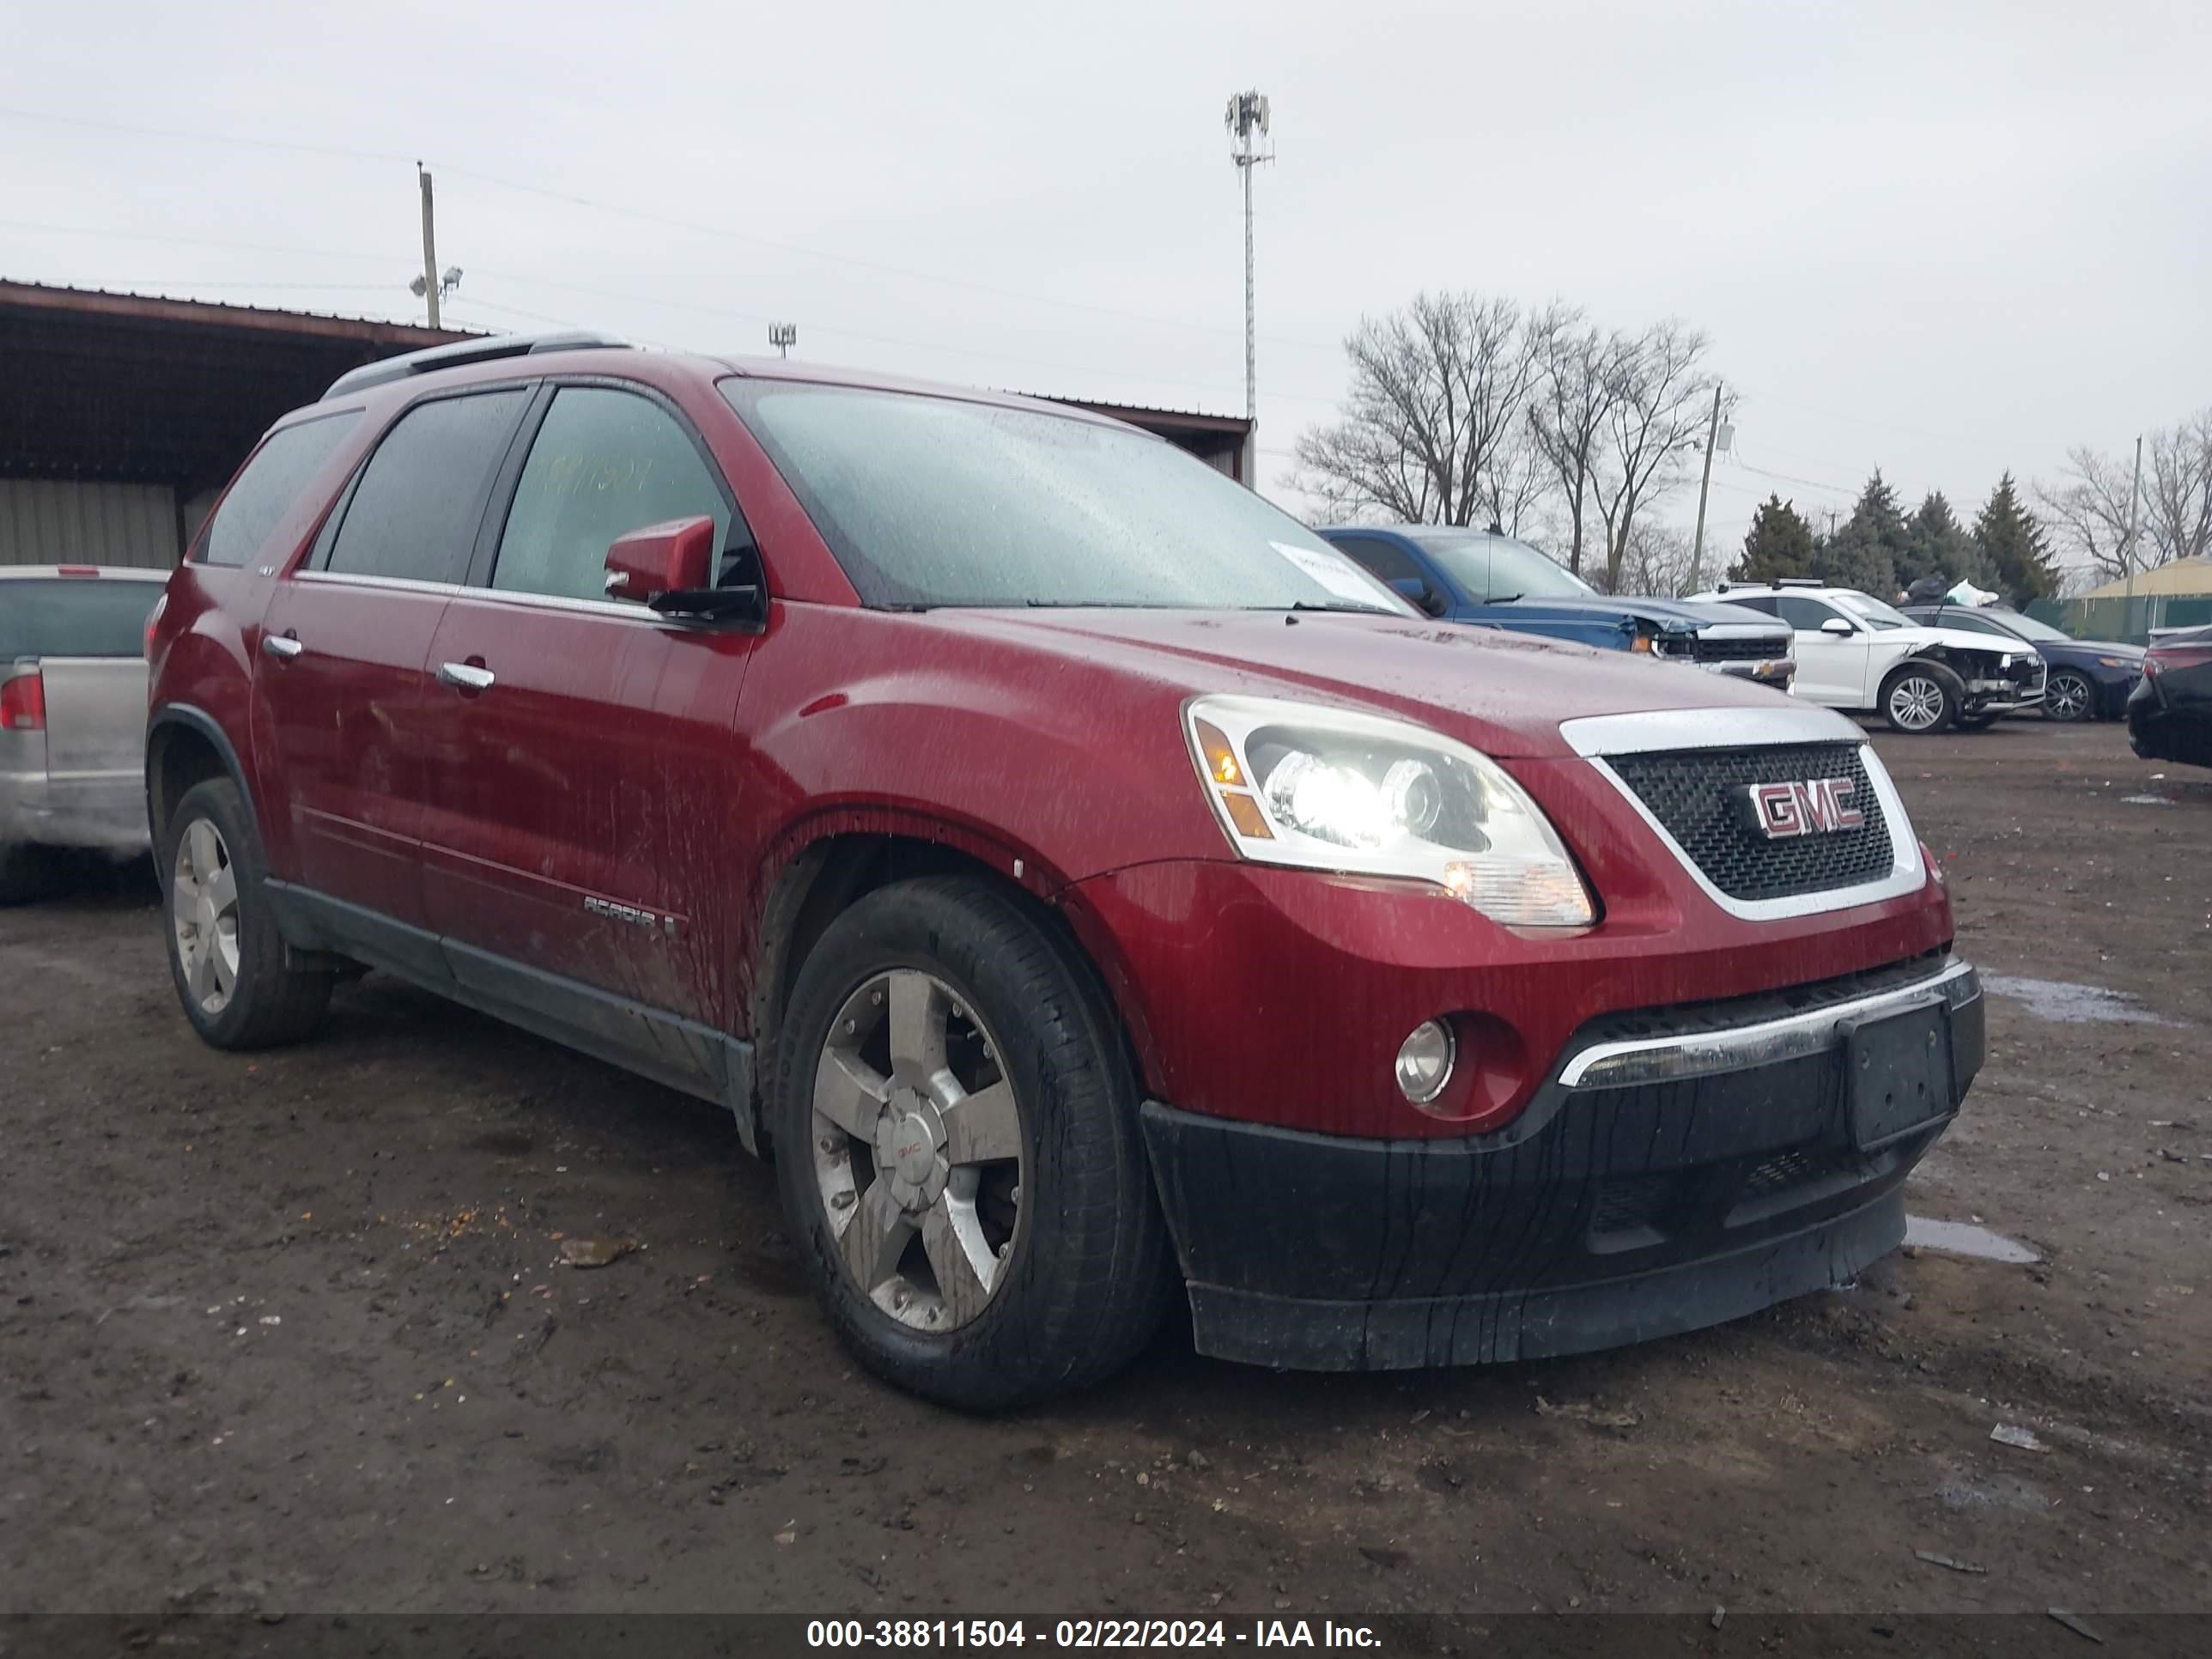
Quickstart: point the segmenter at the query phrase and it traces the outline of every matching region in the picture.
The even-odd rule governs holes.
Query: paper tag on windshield
[[[1359,574],[1342,556],[1276,541],[1268,544],[1288,561],[1334,596],[1380,610],[1383,603],[1371,583]]]

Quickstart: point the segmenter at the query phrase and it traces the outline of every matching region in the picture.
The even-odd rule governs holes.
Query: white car
[[[1785,578],[1778,583],[1727,583],[1693,598],[1741,606],[1778,617],[1794,629],[1797,668],[1794,693],[1802,699],[1856,713],[1880,713],[1894,731],[1914,734],[1935,733],[1954,726],[1968,731],[1984,730],[2002,716],[2036,708],[2045,695],[2045,667],[2033,647],[1979,633],[1917,624],[1891,605],[1863,592]]]

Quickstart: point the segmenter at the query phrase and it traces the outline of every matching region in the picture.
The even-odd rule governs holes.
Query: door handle
[[[437,678],[441,683],[465,691],[480,692],[493,686],[496,676],[486,667],[466,663],[444,662],[437,669]]]
[[[291,635],[264,634],[261,642],[261,647],[264,653],[282,660],[290,660],[301,655],[305,648],[301,641]]]

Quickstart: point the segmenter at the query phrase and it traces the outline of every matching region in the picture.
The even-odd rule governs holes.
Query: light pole
[[[1258,150],[1257,139],[1268,132],[1270,116],[1269,99],[1256,91],[1248,91],[1233,95],[1226,105],[1225,126],[1237,142],[1231,156],[1241,174],[1243,201],[1246,391],[1248,422],[1256,422],[1256,390],[1254,274],[1253,167],[1273,157]]]

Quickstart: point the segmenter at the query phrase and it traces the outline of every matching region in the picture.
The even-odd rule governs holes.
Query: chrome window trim
[[[1607,781],[1675,857],[1678,863],[1717,907],[1735,918],[1757,922],[1815,915],[1902,896],[1917,890],[1926,880],[1918,843],[1901,799],[1873,746],[1859,726],[1832,710],[1801,704],[1778,708],[1667,710],[1590,717],[1562,722],[1561,737]],[[1710,748],[1739,748],[1822,743],[1856,743],[1890,832],[1893,861],[1889,873],[1871,882],[1774,899],[1745,900],[1730,896],[1714,884],[1632,787],[1606,761],[1607,756]]]
[[[1834,1047],[1842,1022],[1879,1018],[1901,1010],[1939,991],[1952,1010],[1967,1004],[1982,994],[1972,966],[1954,959],[1935,975],[1912,983],[1803,1012],[1740,1026],[1688,1035],[1596,1043],[1571,1055],[1559,1072],[1559,1083],[1566,1089],[1619,1088],[1705,1077],[1765,1066],[1826,1052]]]
[[[644,605],[626,602],[587,600],[565,596],[489,588],[469,584],[303,569],[295,573],[292,580],[437,594],[524,608],[555,610],[674,628],[685,626],[684,618],[662,615]]]
[[[463,583],[410,578],[397,578],[364,574],[301,568],[294,572],[290,580],[304,582],[362,586],[448,595],[465,590]]]

